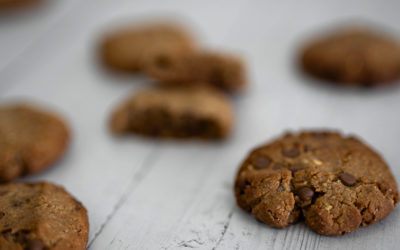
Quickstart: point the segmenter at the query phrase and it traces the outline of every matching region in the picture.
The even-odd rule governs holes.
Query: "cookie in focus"
[[[263,146],[254,149],[245,160],[238,171],[234,187],[237,204],[243,209],[251,213],[254,217],[272,227],[283,228],[295,223],[302,218],[314,232],[325,235],[341,235],[354,231],[360,226],[370,225],[388,216],[399,200],[397,184],[388,166],[380,155],[355,137],[345,137],[338,133],[318,131],[309,131],[296,134],[287,134]]]

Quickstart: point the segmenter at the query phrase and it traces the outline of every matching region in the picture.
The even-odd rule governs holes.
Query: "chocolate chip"
[[[300,199],[304,201],[308,201],[311,200],[314,195],[314,191],[311,188],[307,187],[302,187],[298,189],[296,193],[297,193],[297,194],[300,198]]]
[[[29,250],[41,250],[45,249],[45,245],[44,244],[41,240],[37,239],[34,239],[29,241],[26,248],[24,249]]]
[[[289,169],[294,173],[303,169],[304,169],[304,167],[300,165],[292,165],[294,166],[290,166]]]
[[[23,202],[18,200],[14,200],[12,203],[12,206],[15,207],[20,207],[23,203]]]
[[[355,184],[356,183],[356,179],[353,175],[346,173],[342,173],[339,177],[339,178],[343,184],[347,186],[351,186]]]
[[[0,219],[2,219],[5,215],[5,213],[4,212],[0,212]]]
[[[273,167],[274,170],[278,170],[283,168],[283,165],[278,163],[276,163]]]
[[[258,169],[262,169],[267,168],[270,164],[271,160],[267,157],[265,156],[259,156],[255,158],[252,162],[253,166]]]
[[[239,189],[243,189],[246,185],[246,180],[244,179],[240,179],[239,181],[238,179],[237,186]]]
[[[7,230],[1,232],[2,236],[7,240],[10,240],[12,238],[11,229],[7,229]]]
[[[282,150],[282,154],[285,156],[293,158],[298,156],[300,153],[299,149],[297,149],[299,148],[295,146],[290,149],[288,150],[283,149],[285,150]]]
[[[305,152],[310,152],[314,149],[309,145],[304,145],[304,149],[303,147],[304,151]]]
[[[244,191],[247,185],[248,186],[250,183],[245,179],[240,179],[239,181],[238,179],[237,186],[239,188],[240,192],[240,194],[244,194]]]
[[[27,242],[27,237],[30,232],[29,230],[21,230],[17,232],[13,235],[15,239],[15,241],[21,243],[19,244],[23,244]]]

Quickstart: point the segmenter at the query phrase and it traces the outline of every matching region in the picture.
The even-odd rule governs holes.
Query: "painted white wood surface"
[[[250,149],[288,130],[328,127],[359,135],[381,152],[390,165],[396,178],[400,180],[399,140],[400,136],[400,88],[372,91],[352,91],[317,84],[297,72],[295,61],[298,48],[307,36],[318,28],[351,18],[374,21],[391,28],[400,37],[400,1],[246,1],[232,0],[210,1],[90,0],[82,1],[58,0],[26,17],[0,16],[0,101],[29,100],[49,106],[63,114],[68,120],[73,132],[72,144],[66,157],[52,168],[26,180],[49,180],[64,186],[84,203],[89,212],[90,226],[89,249],[180,249],[187,248],[210,249],[396,249],[400,244],[400,213],[398,208],[385,220],[342,237],[326,237],[315,234],[301,223],[283,230],[272,229],[256,221],[249,215],[236,207],[232,189],[232,183],[237,167]],[[247,58],[251,85],[246,94],[234,98],[237,114],[236,128],[230,139],[221,143],[170,141],[160,141],[136,137],[114,138],[107,129],[108,115],[116,103],[132,91],[150,87],[146,79],[112,75],[104,71],[98,64],[96,56],[96,43],[103,30],[123,20],[140,20],[157,16],[169,16],[186,20],[200,31],[202,41],[207,47],[239,51]]]

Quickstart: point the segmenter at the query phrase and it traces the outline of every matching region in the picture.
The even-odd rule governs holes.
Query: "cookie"
[[[302,66],[305,71],[311,75],[334,82],[345,85],[362,86],[377,86],[392,83],[400,77],[400,44],[397,40],[382,33],[372,31],[357,29],[340,31],[323,37],[313,42],[305,48],[301,58]]]
[[[0,0],[0,10],[6,9],[5,10],[16,8],[19,8],[28,7],[36,4],[43,1],[44,0]]]
[[[157,57],[158,55],[166,53],[176,55],[185,54],[194,50],[196,46],[194,45],[193,38],[184,30],[180,26],[164,23],[166,24],[150,24],[146,25],[129,27],[106,35],[101,46],[101,52],[104,63],[111,68],[122,71],[133,72],[143,71],[143,68],[146,60],[149,60],[149,57]]]
[[[37,183],[13,183],[0,185],[0,250],[12,250],[33,249],[37,250],[66,249],[75,249],[73,250],[86,249],[88,238],[88,221],[87,212],[80,202],[76,201],[65,189],[51,183],[43,182]]]
[[[244,88],[246,84],[246,76],[244,64],[239,57],[227,54],[210,52],[199,52],[195,53],[189,53],[181,55],[167,54],[161,54],[156,56],[149,57],[145,69],[147,74],[167,85],[179,84],[190,85],[201,83],[206,83],[214,87],[233,92],[238,91]]]
[[[114,112],[111,119],[111,129],[115,134],[134,133],[157,137],[164,137],[187,138],[194,137],[212,139],[225,138],[231,130],[233,121],[233,112],[231,103],[228,97],[219,91],[210,88],[197,86],[195,87],[189,87],[177,88],[173,87],[148,90],[139,93],[132,96],[122,103]]]
[[[57,115],[39,109],[32,106],[21,104],[13,105],[0,105],[0,181],[10,181],[16,178],[41,171],[48,167],[57,160],[59,159],[66,149],[69,139],[69,132],[64,122]]]
[[[250,212],[254,217],[272,227],[283,228],[295,223],[301,219],[315,232],[325,235],[342,235],[355,230],[361,225],[365,226],[370,225],[388,216],[399,200],[399,196],[396,182],[388,166],[378,154],[355,137],[345,137],[335,132],[304,132],[297,134],[288,134],[268,144],[253,150],[240,167],[235,182],[235,192],[237,204],[243,209]]]

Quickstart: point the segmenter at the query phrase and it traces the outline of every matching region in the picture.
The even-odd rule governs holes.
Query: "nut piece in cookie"
[[[246,86],[246,75],[244,63],[242,61],[239,57],[227,54],[211,52],[199,52],[195,53],[190,53],[182,55],[176,55],[169,53],[160,54],[157,56],[152,56],[148,58],[145,69],[149,75],[161,81],[161,83],[170,85],[177,84],[189,85],[192,84],[205,83],[221,89],[233,92],[241,90]]]
[[[191,36],[182,28],[177,25],[165,23],[155,24],[140,25],[129,27],[123,29],[106,35],[101,45],[101,52],[104,63],[111,68],[122,71],[133,72],[143,71],[144,67],[145,61],[152,59],[149,57],[157,57],[164,54],[180,55],[192,52],[196,47]]]
[[[255,218],[273,227],[284,228],[303,218],[308,226],[317,233],[325,235],[342,235],[355,230],[360,226],[370,225],[386,217],[392,211],[399,200],[398,188],[394,178],[388,166],[378,154],[359,140],[353,137],[346,137],[334,132],[309,131],[296,134],[288,134],[268,144],[253,150],[243,163],[238,171],[234,187],[237,204],[243,209],[252,213]]]
[[[56,115],[39,109],[29,105],[16,104],[14,105],[0,105],[0,181],[10,181],[18,177],[38,172],[43,170],[59,159],[66,149],[69,141],[69,132],[64,121]]]
[[[211,139],[223,138],[227,136],[231,130],[233,119],[233,112],[231,103],[228,97],[223,93],[211,88],[196,86],[198,87],[166,88],[147,90],[134,95],[129,98],[116,108],[111,118],[111,127],[112,131],[118,134],[131,132],[149,136],[160,137],[168,137],[183,138],[194,137]]]
[[[311,75],[345,85],[364,86],[377,86],[392,83],[400,77],[400,42],[394,38],[387,35],[381,32],[363,29],[347,29],[324,36],[309,44],[304,50],[301,57],[301,63],[304,70]]]
[[[61,249],[86,249],[89,228],[88,221],[87,212],[80,202],[76,201],[65,189],[51,183],[43,182],[37,183],[13,183],[0,185],[0,250],[27,249],[38,249],[42,250]]]

